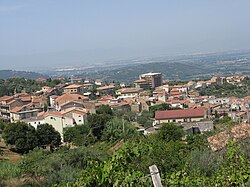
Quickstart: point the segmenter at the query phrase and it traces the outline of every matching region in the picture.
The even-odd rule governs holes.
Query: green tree
[[[105,124],[113,118],[110,115],[106,114],[93,114],[88,116],[88,124],[91,129],[92,132],[94,136],[98,139],[100,139],[102,135],[102,132],[105,127]]]
[[[182,136],[183,138],[184,133],[183,129],[175,124],[173,123],[163,123],[162,122],[161,127],[159,131],[159,138],[164,140],[168,142],[169,141],[173,140],[174,141],[181,140]]]
[[[87,125],[75,125],[77,126],[65,128],[64,131],[64,141],[66,142],[73,143],[73,144],[78,146],[83,145],[87,146],[91,144],[95,143],[96,140],[90,132],[91,132],[89,126]]]
[[[3,138],[7,144],[14,145],[16,150],[21,153],[25,153],[39,145],[38,142],[37,134],[35,128],[27,124],[22,122],[17,122],[19,123],[11,123],[6,126],[3,132]]]
[[[61,143],[61,137],[59,132],[54,129],[52,125],[46,124],[42,124],[37,126],[37,135],[39,142],[40,146],[47,146],[58,147]]]
[[[101,105],[96,111],[97,114],[104,114],[113,115],[113,113],[111,107],[107,105]]]
[[[152,117],[156,116],[155,115],[155,112],[159,110],[170,110],[171,108],[169,104],[163,103],[163,104],[151,106],[149,111],[150,111],[151,118]]]
[[[153,126],[152,125],[151,115],[148,111],[144,110],[143,112],[142,110],[141,116],[140,114],[137,118],[137,122],[146,128],[149,127]]]
[[[102,136],[102,140],[112,142],[116,142],[114,141],[121,140],[122,138],[126,139],[129,139],[138,135],[137,131],[136,130],[132,125],[127,122],[129,121],[122,120],[118,118],[115,118],[113,119],[107,123],[103,131]],[[123,126],[124,124],[124,128]]]

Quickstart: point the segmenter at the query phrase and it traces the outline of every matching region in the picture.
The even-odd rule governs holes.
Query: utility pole
[[[124,115],[122,119],[123,131],[123,139],[125,139],[125,128],[124,119]]]
[[[162,187],[161,180],[160,176],[159,171],[156,165],[153,165],[149,167],[150,173],[153,183],[154,187]]]

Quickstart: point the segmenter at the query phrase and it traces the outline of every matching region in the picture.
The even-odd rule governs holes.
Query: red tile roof
[[[10,113],[14,113],[19,112],[25,107],[23,106],[18,106],[16,107],[11,110],[10,109]]]
[[[0,97],[0,101],[5,101],[13,99],[13,96],[2,96],[4,97]]]
[[[143,90],[142,88],[123,88],[118,90],[117,91],[117,92],[121,92],[121,94],[133,93],[137,93]]]
[[[167,119],[173,119],[190,118],[197,118],[204,117],[206,109],[204,108],[195,108],[197,109],[192,109],[176,110],[157,111],[155,113],[155,118],[156,120]]]
[[[8,102],[7,105],[13,104],[14,103],[19,101],[16,100],[12,100]]]
[[[70,85],[64,88],[65,89],[74,89],[82,87],[82,85],[73,84],[71,85]]]
[[[215,135],[208,138],[208,142],[212,150],[213,151],[217,151],[225,147],[227,144],[230,138],[232,138],[233,141],[236,141],[240,139],[244,139],[248,137],[250,137],[250,124],[241,124],[233,127],[228,131],[223,131]]]
[[[98,101],[107,101],[113,98],[113,96],[109,95],[105,95],[100,98],[96,99]]]
[[[116,87],[111,85],[110,86],[106,86],[98,87],[97,90],[99,91],[103,90],[114,89]]]
[[[64,115],[59,112],[55,111],[50,111],[46,112],[42,115],[45,117],[50,116],[50,115],[53,116],[62,117],[66,117]]]
[[[143,79],[138,79],[140,80],[135,80],[134,83],[143,83],[147,82],[147,81]]]

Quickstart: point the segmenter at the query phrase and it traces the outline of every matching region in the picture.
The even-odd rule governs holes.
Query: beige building
[[[162,74],[160,73],[148,73],[140,75],[140,79],[146,80],[148,84],[149,84],[151,88],[154,88],[162,85]]]
[[[191,122],[200,121],[205,119],[208,117],[207,114],[207,109],[201,107],[201,108],[190,109],[176,110],[157,111],[155,113],[155,120],[154,124],[167,123],[172,122],[176,123],[185,122]]]
[[[141,88],[123,88],[116,91],[117,96],[118,94],[120,98],[124,98],[133,97],[131,98],[135,97],[138,97],[140,92],[144,89]]]
[[[66,86],[64,89],[64,93],[69,94],[78,94],[82,93],[83,89],[82,91],[82,85],[72,84],[73,85]]]
[[[17,122],[22,120],[25,119],[37,116],[40,110],[38,109],[33,109],[26,106],[19,106],[21,107],[16,107],[11,110],[10,111],[10,122]]]
[[[99,87],[98,86],[97,91],[96,95],[110,95],[114,94],[114,92],[115,86],[109,85],[111,86],[105,86]]]

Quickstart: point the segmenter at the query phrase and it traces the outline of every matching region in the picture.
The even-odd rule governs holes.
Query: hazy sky
[[[250,0],[0,0],[0,69],[28,69],[51,67],[63,65],[85,65],[95,63],[101,63],[105,60],[124,59],[139,56],[175,55],[185,53],[208,52],[222,51],[240,49],[250,49]]]

